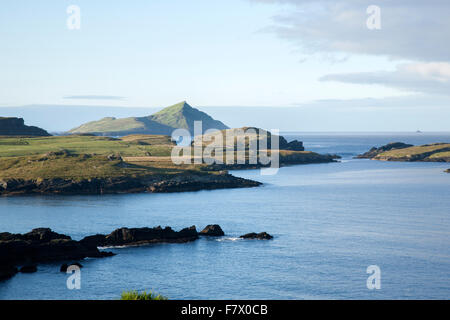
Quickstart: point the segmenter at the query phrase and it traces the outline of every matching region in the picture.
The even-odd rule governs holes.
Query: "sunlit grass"
[[[151,291],[147,293],[146,291],[140,292],[136,290],[132,290],[130,291],[126,291],[122,292],[121,296],[121,300],[168,300],[168,298],[159,294],[155,293]]]

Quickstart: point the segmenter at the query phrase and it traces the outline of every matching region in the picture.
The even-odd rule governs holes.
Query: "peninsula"
[[[415,162],[413,161],[430,162],[450,162],[450,143],[437,143],[418,146],[396,142],[378,148],[374,148],[363,154],[356,157],[359,158],[365,158],[374,160],[391,161],[408,161]]]

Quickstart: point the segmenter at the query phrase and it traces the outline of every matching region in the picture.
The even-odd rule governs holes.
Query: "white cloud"
[[[408,91],[435,94],[450,95],[450,63],[420,63],[400,64],[395,71],[364,72],[354,73],[330,74],[322,77],[320,81],[334,81],[357,84],[373,84],[382,85]]]
[[[450,20],[448,16],[450,9],[450,1],[444,0],[376,0],[334,0],[250,0],[255,2],[289,4],[293,5],[292,10],[284,10],[282,14],[274,18],[273,30],[280,36],[300,45],[301,49],[308,53],[351,53],[387,56],[394,59],[404,59],[431,62],[436,61],[450,61]],[[381,30],[369,30],[365,24],[368,17],[366,10],[368,6],[374,4],[381,8]]]

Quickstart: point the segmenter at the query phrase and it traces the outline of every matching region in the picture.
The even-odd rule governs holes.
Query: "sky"
[[[154,0],[115,1],[97,0],[27,0],[4,0],[0,12],[0,107],[32,105],[75,105],[141,107],[163,107],[185,100],[207,112],[207,107],[256,107],[295,108],[292,116],[298,119],[298,129],[293,121],[281,130],[323,130],[323,118],[332,119],[329,129],[346,131],[366,129],[370,131],[422,130],[449,131],[450,106],[450,2],[442,0],[377,0],[373,1],[359,0]],[[372,4],[379,8],[379,29],[368,28],[367,21],[374,14],[366,10]],[[79,7],[79,29],[69,29],[67,20],[73,23],[74,11],[67,13],[71,5]],[[270,115],[264,112],[261,121],[270,126]],[[366,119],[363,126],[354,123],[362,118]]]

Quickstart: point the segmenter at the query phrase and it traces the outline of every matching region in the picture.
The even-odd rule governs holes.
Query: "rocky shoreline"
[[[105,178],[97,178],[78,180],[58,178],[52,179],[34,179],[30,180],[18,179],[0,179],[0,195],[43,194],[56,194],[69,195],[92,194],[104,194],[137,193],[145,192],[154,193],[164,193],[207,190],[230,188],[240,188],[260,186],[263,183],[247,179],[236,177],[227,173],[221,174],[196,174],[168,175],[153,175],[133,177],[129,176]]]
[[[6,232],[0,233],[0,281],[9,279],[19,272],[28,273],[36,272],[38,263],[78,261],[87,258],[97,258],[112,257],[114,253],[98,249],[104,247],[113,247],[136,246],[161,243],[183,243],[195,241],[201,236],[216,237],[224,236],[225,234],[219,225],[209,225],[201,231],[197,232],[195,225],[175,232],[171,227],[137,228],[119,228],[107,235],[99,234],[88,236],[78,241],[74,240],[69,236],[57,233],[48,228],[38,228],[24,234],[14,234]],[[250,233],[240,237],[244,239],[254,239],[269,240],[274,238],[265,232],[260,233]],[[59,270],[67,270],[68,263],[64,263]],[[74,264],[81,265],[76,262]]]

